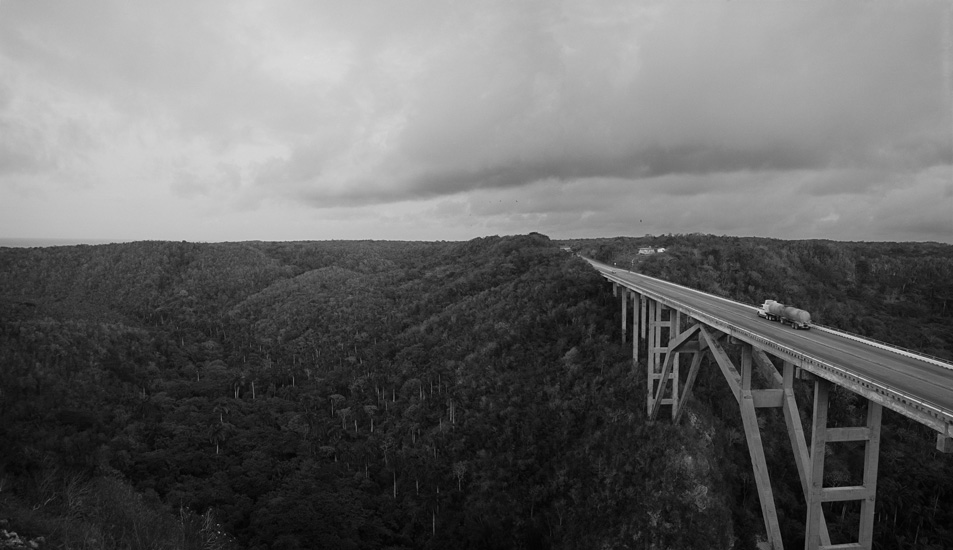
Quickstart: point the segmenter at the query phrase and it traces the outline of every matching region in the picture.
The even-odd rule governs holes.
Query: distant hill
[[[124,240],[108,239],[85,239],[63,238],[0,238],[0,247],[41,247],[62,246],[85,245],[96,245],[120,242],[125,242]]]

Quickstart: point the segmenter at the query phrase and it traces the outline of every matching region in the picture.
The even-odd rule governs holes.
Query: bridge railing
[[[947,359],[919,351],[906,348],[890,343],[883,342],[872,338],[851,333],[834,327],[812,322],[811,326],[819,328],[824,331],[836,334],[842,337],[876,347],[883,350],[893,352],[906,357],[923,361],[946,369],[953,370],[953,365]],[[692,288],[691,290],[714,298],[742,305],[753,310],[761,310],[760,306],[755,304],[748,304],[725,297]],[[638,273],[639,276],[666,284],[676,284],[647,275]],[[624,269],[612,266],[612,268],[633,273]]]
[[[820,324],[812,323],[812,326],[819,328],[827,332],[835,334],[841,337],[866,344],[886,351],[890,351],[907,357],[920,360],[946,369],[953,370],[953,366],[942,358],[914,350],[876,340],[871,338],[858,335],[835,328]]]
[[[947,436],[953,436],[953,416],[931,404],[822,360],[806,354],[745,329],[677,300],[671,298],[610,273],[602,272],[603,276],[607,279],[637,291],[653,299],[683,312],[699,321],[719,329],[729,335],[747,342],[760,348],[773,350],[773,354],[813,374],[847,388],[867,398],[926,425]]]

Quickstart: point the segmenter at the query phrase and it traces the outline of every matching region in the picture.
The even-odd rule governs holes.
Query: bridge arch
[[[784,549],[756,410],[774,408],[782,411],[807,508],[805,523],[805,549],[870,549],[872,545],[881,431],[882,409],[886,407],[936,430],[938,450],[953,453],[953,365],[830,329],[821,330],[854,345],[869,346],[883,352],[890,360],[918,366],[926,373],[938,373],[949,387],[941,388],[940,401],[932,394],[917,395],[916,388],[897,387],[878,377],[875,368],[856,369],[856,363],[818,354],[808,343],[777,338],[749,322],[738,322],[738,315],[754,316],[753,307],[588,260],[612,285],[614,295],[620,299],[622,340],[632,342],[633,368],[644,364],[647,384],[646,405],[650,421],[656,421],[664,409],[675,423],[680,421],[702,363],[717,365],[739,407],[769,544],[776,550]],[[853,441],[863,443],[863,469],[858,486],[824,487],[825,452],[829,444]],[[832,545],[824,514],[824,502],[860,501],[860,519],[855,542]],[[828,426],[829,395],[834,386],[842,386],[866,399],[866,419],[862,425],[847,427]],[[794,391],[795,383],[812,383],[814,398],[809,443],[805,436]],[[763,388],[753,387],[753,371],[760,371]],[[680,358],[684,354],[689,372],[681,377]]]

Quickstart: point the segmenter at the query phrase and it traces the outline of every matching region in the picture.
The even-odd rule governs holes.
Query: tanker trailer
[[[760,317],[790,325],[794,328],[808,330],[810,329],[811,317],[809,312],[796,308],[782,304],[773,300],[766,300],[758,312]]]

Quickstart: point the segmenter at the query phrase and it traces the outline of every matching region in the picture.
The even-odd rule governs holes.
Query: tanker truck
[[[795,329],[810,330],[811,317],[809,312],[796,308],[782,304],[773,300],[766,300],[758,312],[759,317],[765,318],[771,321],[777,321],[783,324],[789,324]]]

